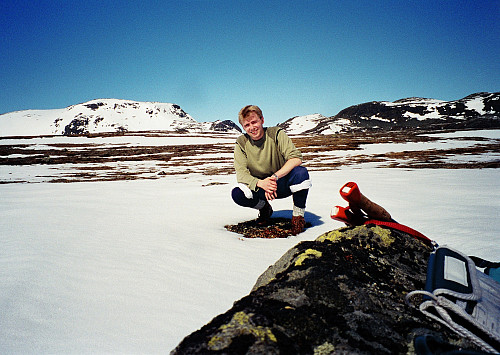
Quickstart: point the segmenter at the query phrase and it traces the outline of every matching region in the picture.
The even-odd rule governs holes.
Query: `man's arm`
[[[277,182],[276,180],[289,174],[292,169],[302,164],[302,160],[299,158],[291,158],[275,173],[271,176],[257,182],[257,186],[261,188],[265,191],[266,199],[269,200],[273,200],[276,198]]]
[[[235,144],[234,153],[234,166],[236,171],[237,179],[238,183],[243,183],[247,185],[251,190],[255,191],[258,183],[258,178],[251,175],[248,168],[247,159],[246,155],[238,144]]]
[[[302,159],[298,158],[290,158],[283,166],[283,167],[276,172],[275,171],[275,175],[277,175],[278,179],[289,174],[294,168],[301,165],[302,163]]]

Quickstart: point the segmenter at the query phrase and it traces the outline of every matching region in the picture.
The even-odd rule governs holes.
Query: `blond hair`
[[[240,110],[238,117],[240,124],[243,125],[245,119],[251,112],[255,112],[260,118],[263,118],[263,115],[261,110],[258,106],[254,105],[247,105]]]

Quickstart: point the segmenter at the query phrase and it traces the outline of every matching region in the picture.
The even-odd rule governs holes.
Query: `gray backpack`
[[[466,338],[486,352],[500,353],[500,283],[478,269],[471,258],[451,248],[444,246],[438,248],[431,254],[428,264],[426,285],[425,290],[412,291],[406,297],[406,302],[410,305],[410,299],[416,295],[422,295],[423,299],[419,306],[419,310],[427,316],[448,327],[461,336]],[[483,259],[475,258],[477,263]],[[497,263],[484,262],[490,265]]]

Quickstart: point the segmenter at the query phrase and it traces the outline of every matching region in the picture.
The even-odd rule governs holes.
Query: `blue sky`
[[[142,1],[1,0],[0,9],[0,114],[16,110],[60,108],[98,98],[112,98],[176,103],[200,122],[229,119],[236,121],[239,109],[247,104],[258,104],[263,110],[267,125],[276,124],[294,116],[318,113],[331,117],[347,106],[375,100],[393,100],[414,96],[452,100],[480,91],[500,92],[500,0],[339,1],[274,1],[210,0]]]

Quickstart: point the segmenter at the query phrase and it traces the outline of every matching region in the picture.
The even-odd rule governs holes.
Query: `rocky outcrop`
[[[229,120],[225,120],[223,121],[217,121],[211,124],[210,129],[211,130],[217,132],[242,132],[238,125],[233,122],[233,121]]]
[[[393,102],[383,101],[375,101],[363,103],[345,108],[333,117],[312,118],[308,116],[294,117],[280,124],[288,133],[297,134],[330,134],[341,132],[376,130],[391,130],[414,129],[436,130],[449,129],[488,129],[500,127],[500,92],[491,93],[481,92],[469,95],[459,100],[447,101],[414,97],[397,100]]]
[[[443,101],[421,98],[411,98],[403,99],[392,102],[370,102],[349,107],[339,112],[335,117],[349,120],[354,127],[367,128],[372,127],[386,129],[411,128],[471,128],[478,125],[482,128],[490,128],[496,122],[497,127],[500,123],[500,93],[477,93],[458,100],[450,101]]]
[[[407,235],[374,225],[343,228],[323,234],[314,241],[303,242],[291,249],[278,261],[260,276],[249,295],[236,302],[232,308],[183,340],[171,354],[363,354],[405,354],[413,352],[413,339],[416,335],[437,334],[447,341],[460,342],[449,330],[428,320],[418,311],[407,306],[404,301],[406,293],[424,287],[427,261],[432,248]]]

